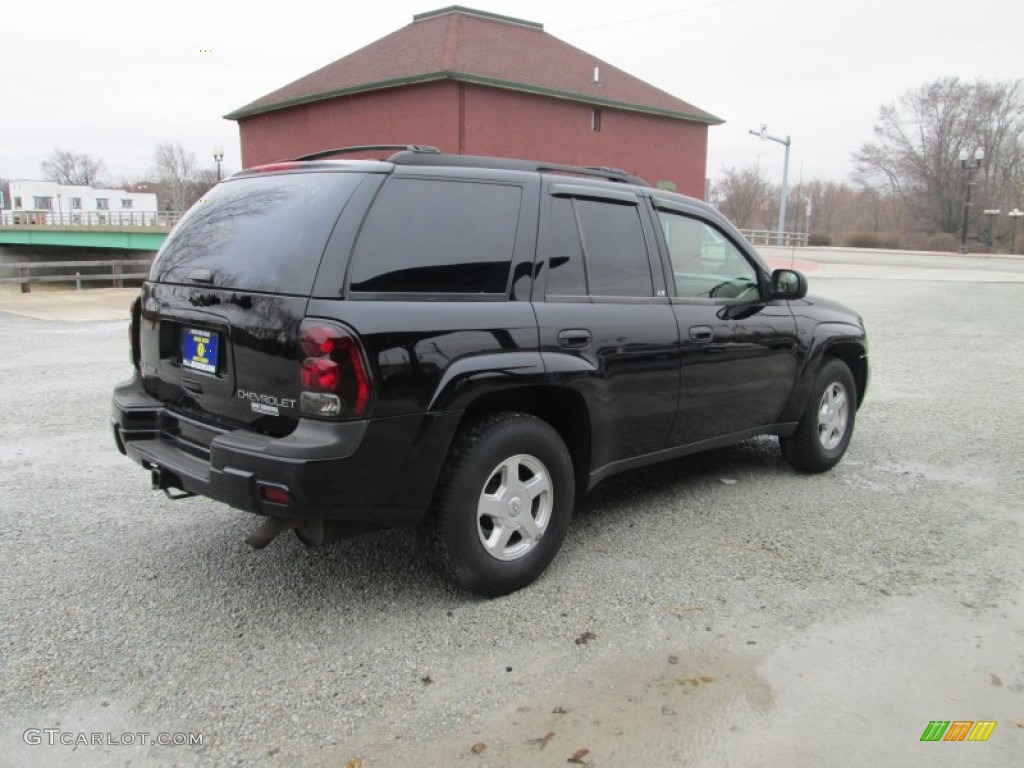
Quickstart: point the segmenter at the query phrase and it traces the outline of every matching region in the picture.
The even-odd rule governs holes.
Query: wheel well
[[[857,408],[862,403],[866,392],[868,371],[866,354],[861,346],[851,343],[841,343],[830,347],[825,351],[824,356],[837,358],[845,363],[852,373],[857,390]]]
[[[566,445],[572,458],[578,494],[587,488],[590,465],[590,425],[587,407],[581,395],[575,391],[557,387],[533,386],[486,394],[471,403],[464,414],[460,427],[486,414],[504,411],[517,411],[531,414],[549,423],[559,434]]]

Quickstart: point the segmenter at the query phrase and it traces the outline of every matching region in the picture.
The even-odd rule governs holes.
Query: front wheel
[[[521,413],[499,413],[477,421],[460,433],[442,472],[432,511],[421,528],[421,540],[430,558],[460,587],[483,596],[498,596],[518,590],[535,580],[554,558],[566,534],[573,509],[575,490],[572,460],[562,438],[549,424],[534,416]]]
[[[794,435],[779,439],[782,452],[788,463],[796,469],[808,472],[823,472],[831,469],[839,462],[847,450],[853,431],[857,407],[857,394],[853,377],[848,366],[840,360],[830,357],[823,364],[812,387],[804,413]]]

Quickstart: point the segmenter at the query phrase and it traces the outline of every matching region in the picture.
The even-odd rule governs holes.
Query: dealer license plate
[[[182,365],[183,367],[213,375],[217,374],[219,347],[218,333],[192,328],[186,328],[183,332]]]

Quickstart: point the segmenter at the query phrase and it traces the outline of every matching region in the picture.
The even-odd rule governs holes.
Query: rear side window
[[[518,186],[485,183],[414,179],[392,179],[384,188],[367,219],[355,250],[350,286],[353,292],[400,293],[506,294],[522,194]]]
[[[547,295],[580,296],[587,294],[587,287],[582,250],[572,199],[565,197],[553,197],[551,214],[547,285],[546,290]]]
[[[586,255],[590,294],[594,296],[633,296],[648,297],[653,295],[651,272],[646,246],[637,206],[583,199],[574,200],[576,206]]]
[[[654,293],[646,242],[636,205],[579,198],[553,197],[552,202],[546,295],[551,296],[649,297]]]
[[[194,205],[167,239],[158,254],[150,273],[151,281],[191,284],[190,276],[198,270],[207,270],[215,287],[299,295],[309,295],[328,238],[342,208],[365,174],[318,172],[245,177],[224,182],[209,192],[204,199]]]

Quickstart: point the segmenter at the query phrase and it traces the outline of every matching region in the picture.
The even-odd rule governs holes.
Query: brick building
[[[428,144],[453,153],[520,157],[570,164],[615,166],[652,182],[672,182],[681,193],[704,197],[708,127],[723,121],[545,32],[541,24],[453,6],[416,15],[412,23],[225,116],[239,123],[243,166],[249,167],[334,147],[370,144]]]

